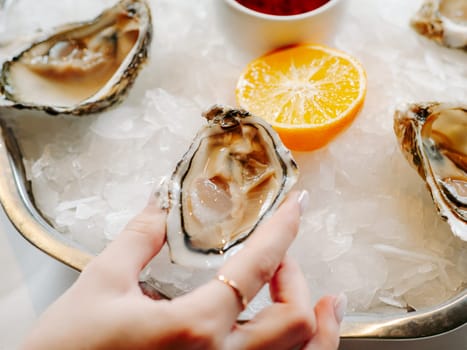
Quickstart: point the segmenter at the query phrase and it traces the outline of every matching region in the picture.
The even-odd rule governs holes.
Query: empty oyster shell
[[[134,81],[141,66],[146,60],[152,36],[152,26],[150,10],[145,0],[122,0],[113,7],[105,11],[97,18],[89,22],[65,26],[52,35],[34,44],[10,60],[4,63],[0,73],[0,91],[13,107],[43,110],[50,114],[72,114],[77,115],[101,111],[120,100]]]
[[[467,106],[436,103],[426,103],[424,104],[412,104],[405,108],[396,112],[394,122],[394,129],[404,153],[410,164],[417,169],[418,173],[425,181],[440,214],[449,224],[454,234],[467,242]]]
[[[289,151],[282,143],[274,130],[262,119],[252,116],[248,112],[220,106],[215,106],[202,115],[208,120],[208,125],[199,131],[191,146],[177,166],[169,184],[169,208],[167,220],[167,238],[172,261],[181,265],[206,268],[219,266],[233,247],[237,246],[251,234],[258,224],[263,219],[276,208],[296,181],[298,174],[298,168]]]
[[[421,34],[447,47],[460,48],[467,48],[467,0],[425,0],[421,8],[412,19],[411,23],[414,29]]]

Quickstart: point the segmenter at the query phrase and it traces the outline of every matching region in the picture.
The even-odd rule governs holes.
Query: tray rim
[[[8,218],[19,233],[34,246],[55,259],[78,271],[82,271],[92,258],[92,254],[86,251],[77,244],[60,235],[41,215],[34,204],[30,185],[26,178],[21,153],[12,129],[7,124],[0,116],[0,166],[2,170],[0,177],[0,202]],[[421,309],[413,312],[388,314],[366,313],[350,313],[346,315],[341,326],[341,338],[371,339],[418,339],[426,337],[435,336],[451,331],[467,323],[467,287],[457,295],[441,304],[428,308]],[[144,280],[140,282],[143,291],[152,296],[164,298],[164,292],[160,290],[149,280]]]

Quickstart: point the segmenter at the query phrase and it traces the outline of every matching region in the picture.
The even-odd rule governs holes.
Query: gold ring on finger
[[[248,304],[248,301],[246,297],[240,290],[237,283],[234,280],[226,278],[224,275],[217,275],[217,280],[218,280],[231,288],[234,292],[241,306],[243,312],[243,310],[245,310]]]

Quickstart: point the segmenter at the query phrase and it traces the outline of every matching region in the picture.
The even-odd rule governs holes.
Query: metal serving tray
[[[22,156],[13,132],[2,119],[0,114],[0,165],[1,169],[0,182],[0,201],[8,217],[19,232],[31,243],[52,257],[77,270],[81,271],[91,259],[92,255],[76,243],[66,239],[63,235],[58,232],[42,217],[35,205],[30,184],[25,175]],[[341,329],[341,337],[346,338],[412,339],[438,335],[450,331],[467,323],[467,289],[464,289],[459,295],[439,305],[411,312],[386,314],[366,313],[351,313],[345,316]],[[149,281],[141,281],[142,288],[163,296],[165,293],[162,287],[157,287]]]

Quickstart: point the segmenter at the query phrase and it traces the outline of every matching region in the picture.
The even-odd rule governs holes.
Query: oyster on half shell
[[[467,106],[436,103],[426,103],[424,104],[411,104],[406,108],[396,111],[394,121],[394,129],[403,152],[409,162],[426,182],[428,188],[440,214],[449,224],[454,234],[467,242]]]
[[[298,176],[298,168],[289,151],[282,143],[275,131],[265,121],[246,112],[221,106],[215,106],[203,114],[209,124],[199,131],[189,149],[177,166],[168,185],[169,203],[167,222],[167,238],[172,261],[181,265],[204,268],[218,267],[231,252],[254,231],[259,222],[276,208],[296,181]]]
[[[422,6],[412,19],[411,24],[414,29],[421,34],[447,47],[460,48],[467,48],[467,0],[425,0]]]
[[[77,115],[101,111],[119,101],[125,94],[135,79],[141,66],[146,60],[152,36],[152,24],[150,10],[145,0],[122,0],[90,22],[68,25],[59,29],[53,34],[31,46],[3,64],[0,73],[0,91],[4,96],[4,104],[17,108],[22,108],[43,110],[50,114],[72,114]]]

